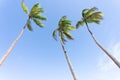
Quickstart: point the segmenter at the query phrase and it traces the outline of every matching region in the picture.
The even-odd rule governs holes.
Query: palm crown
[[[62,43],[65,43],[66,41],[65,37],[66,38],[72,40],[73,40],[73,38],[71,34],[70,35],[69,31],[72,31],[76,29],[70,24],[73,23],[69,20],[68,20],[66,16],[63,16],[60,20],[58,24],[58,28],[53,31],[53,37],[56,41],[57,40],[56,36],[57,38],[56,33],[57,31],[59,34],[60,40],[61,38]]]
[[[103,19],[103,15],[102,12],[96,10],[99,10],[95,7],[94,7],[90,9],[84,9],[82,12],[82,18],[83,16],[82,20],[78,21],[76,25],[76,29],[77,28],[80,26],[84,26],[84,23],[93,23],[100,24],[100,20]]]
[[[30,11],[29,14],[28,13],[28,9],[24,2],[24,0],[22,0],[22,7],[25,13],[29,15],[28,16],[28,18],[26,24],[24,25],[21,31],[17,37],[13,42],[10,47],[9,47],[7,51],[4,55],[0,61],[0,65],[2,65],[5,60],[13,49],[16,44],[18,41],[22,36],[24,32],[26,27],[31,31],[33,30],[31,24],[31,20],[33,20],[38,26],[43,27],[44,25],[39,21],[42,20],[46,20],[46,18],[42,16],[41,17],[41,13],[43,13],[44,12],[42,8],[39,7],[39,3],[35,4]]]
[[[73,38],[69,31],[72,31],[76,29],[70,24],[73,23],[69,20],[68,20],[66,16],[64,16],[59,20],[58,24],[58,28],[53,31],[53,35],[52,33],[54,39],[57,40],[56,31],[58,33],[60,42],[63,50],[64,52],[65,57],[71,72],[74,79],[75,80],[77,80],[77,78],[73,68],[71,62],[69,58],[66,50],[64,46],[65,42],[66,42],[66,38],[72,40],[73,40]]]
[[[22,3],[22,7],[24,11],[27,15],[28,14],[28,15],[29,18],[26,25],[27,25],[27,27],[31,32],[33,29],[31,25],[31,21],[32,19],[34,23],[35,22],[39,27],[44,27],[44,25],[39,21],[42,20],[46,20],[46,18],[45,17],[41,15],[44,11],[43,8],[42,9],[39,5],[39,3],[36,3],[31,9],[29,13],[29,15],[28,12],[28,9],[24,2],[23,0]]]

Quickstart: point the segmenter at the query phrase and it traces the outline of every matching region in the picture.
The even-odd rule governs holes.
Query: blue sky
[[[103,12],[104,16],[104,18],[101,25],[97,25],[95,24],[89,25],[96,37],[103,46],[120,61],[120,37],[118,37],[120,34],[119,20],[120,16],[120,10],[119,12],[120,6],[120,1],[118,0],[99,0],[101,1],[93,0],[61,0],[59,1],[55,0],[49,1],[51,0],[25,0],[25,1],[29,8],[30,9],[35,3],[40,2],[41,6],[44,8],[45,12],[43,15],[47,17],[47,21],[42,23],[46,24],[44,29],[40,28],[34,24],[32,24],[34,30],[35,31],[31,32],[26,29],[26,30],[23,36],[19,41],[5,62],[0,68],[0,80],[73,80],[67,64],[61,47],[59,43],[59,42],[54,41],[54,40],[51,35],[52,35],[52,31],[57,28],[57,25],[60,18],[65,15],[71,20],[73,21],[73,25],[75,25],[77,21],[81,19],[81,11],[85,8],[90,8],[95,6],[99,8],[99,10]],[[99,49],[92,39],[87,31],[86,27],[81,27],[76,31],[70,33],[75,37],[74,41],[68,41],[66,45],[65,46],[67,50],[75,71],[77,75],[79,80],[116,80],[120,79],[120,70],[116,66],[104,53],[104,52]],[[17,36],[25,23],[27,18],[27,16],[23,11],[21,7],[21,0],[8,0],[0,0],[0,59],[2,56],[9,47],[12,42]]]

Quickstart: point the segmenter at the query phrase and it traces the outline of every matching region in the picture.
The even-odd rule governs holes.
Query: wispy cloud
[[[119,68],[115,65],[113,61],[109,59],[109,57],[104,54],[100,57],[100,58],[98,62],[97,69],[98,70],[94,72],[95,74],[93,76],[93,80],[120,80],[120,72]],[[120,42],[118,43],[114,43],[110,44],[109,48],[108,49],[113,56],[119,61],[120,61]]]
[[[104,55],[100,58],[100,59],[98,63],[98,67],[102,70],[105,71],[109,71],[117,68],[117,66],[112,62],[114,61],[110,60],[108,56]],[[114,43],[110,44],[109,49],[108,49],[111,54],[119,61],[120,61],[120,42],[118,43]]]
[[[109,60],[109,57],[107,55],[103,54],[103,55],[99,57],[98,62],[98,64],[97,64],[95,69],[90,72],[90,74],[87,74],[85,75],[89,77],[85,77],[84,80],[120,80],[120,70],[114,63],[110,58]],[[111,43],[108,48],[107,50],[118,60],[120,61],[120,42],[118,43]]]

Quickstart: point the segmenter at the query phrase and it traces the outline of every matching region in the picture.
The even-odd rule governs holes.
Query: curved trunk
[[[102,46],[96,39],[93,34],[89,28],[88,24],[86,23],[88,22],[85,22],[87,27],[88,31],[95,42],[106,54],[120,69],[120,62],[113,56],[103,47]]]
[[[62,42],[61,38],[60,37],[60,42],[63,50],[64,52],[65,57],[66,59],[71,72],[74,79],[74,80],[78,80],[76,75],[74,71],[70,60],[68,56],[63,43]]]
[[[0,61],[0,66],[1,66],[8,56],[11,52],[18,41],[22,36],[24,32],[26,27],[29,20],[30,19],[28,19],[25,25],[22,29],[18,36],[17,37],[13,42],[10,47],[9,47],[7,51],[3,56]]]

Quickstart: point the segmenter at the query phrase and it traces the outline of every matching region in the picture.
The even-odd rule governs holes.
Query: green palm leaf
[[[32,20],[40,27],[44,27],[44,24],[41,23],[40,20],[46,20],[46,17],[42,16],[41,17],[41,13],[45,12],[44,11],[42,7],[41,9],[39,3],[35,3],[37,4],[33,5],[33,7],[32,7],[28,16],[28,21],[26,25],[26,26],[31,32],[33,29],[31,25],[31,20]],[[28,11],[27,7],[24,2],[24,0],[22,2],[22,7],[25,13],[28,13]]]
[[[37,10],[39,9],[39,3],[36,3],[32,8],[30,12],[31,13],[32,13]]]
[[[36,18],[40,20],[47,20],[45,19],[47,18],[40,15],[34,15],[33,18]]]
[[[71,25],[71,21],[66,19],[68,18],[65,16],[64,16],[60,19],[59,24],[59,26],[63,26],[63,27]]]
[[[34,22],[40,27],[44,27],[44,23],[43,25],[38,19],[33,19]]]
[[[82,13],[83,18],[89,9],[83,9],[82,12]]]
[[[60,33],[60,37],[61,39],[63,44],[66,44],[64,43],[68,40],[65,39],[65,34],[64,34],[60,32],[59,35]]]
[[[57,30],[58,29],[54,30],[52,35],[55,40],[57,41],[57,37],[56,34]]]
[[[29,15],[31,17],[38,15],[39,15],[39,14],[44,12],[43,8],[41,8],[39,7],[39,3],[36,3],[32,8]]]
[[[63,32],[66,37],[71,40],[73,40],[73,39],[72,35],[68,32]]]
[[[84,26],[84,21],[82,20],[80,21],[78,21],[76,25],[76,30],[77,28],[78,30],[79,26]]]
[[[24,2],[23,0],[21,5],[22,5],[23,12],[24,11],[27,15],[28,13],[28,9],[25,3]]]
[[[94,7],[90,9],[83,9],[82,14],[83,17],[82,20],[78,21],[76,24],[76,28],[78,28],[80,26],[84,26],[85,21],[86,22],[89,23],[93,23],[100,24],[101,21],[99,20],[103,19],[103,15],[102,12],[98,11],[98,12],[95,10],[99,10],[95,7]]]
[[[34,29],[32,28],[30,20],[29,20],[27,24],[27,28],[31,31]]]
[[[56,40],[56,33],[58,30],[59,36],[63,44],[65,44],[66,40],[67,42],[66,38],[72,40],[73,40],[73,38],[71,34],[70,35],[69,31],[72,31],[77,29],[75,28],[70,24],[73,23],[69,20],[68,20],[66,16],[64,16],[59,20],[58,24],[58,28],[52,32],[54,33],[52,34],[54,39]]]
[[[77,29],[72,26],[68,26],[67,29],[68,30],[72,31]]]
[[[92,19],[103,19],[103,16],[102,12],[96,12],[88,16],[88,20],[89,18]]]
[[[100,24],[101,22],[101,21],[97,19],[92,19],[94,20],[90,19],[85,20],[88,22],[86,23],[93,23]]]
[[[87,17],[93,13],[94,11],[99,10],[95,7],[94,7],[90,9],[88,9],[88,10],[85,14],[86,18]]]

